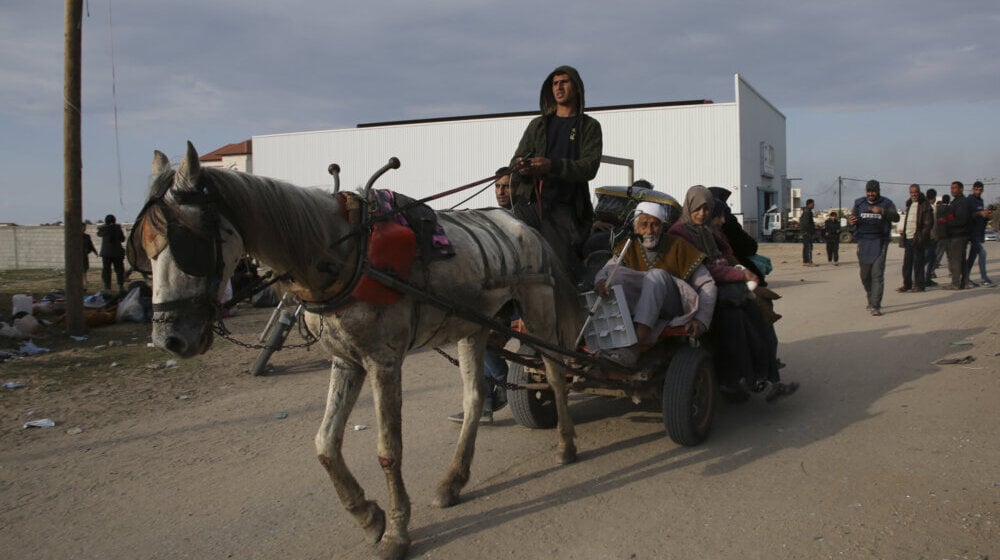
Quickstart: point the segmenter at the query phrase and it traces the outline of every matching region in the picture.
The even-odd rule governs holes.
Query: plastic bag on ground
[[[145,322],[145,311],[140,300],[140,289],[138,286],[131,289],[122,301],[118,304],[117,311],[117,322],[125,321],[140,322]]]

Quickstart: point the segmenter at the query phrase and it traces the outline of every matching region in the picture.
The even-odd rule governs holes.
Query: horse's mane
[[[330,259],[330,252],[337,240],[334,222],[341,219],[337,199],[329,193],[317,188],[302,188],[279,180],[228,170],[204,167],[199,170],[199,187],[210,185],[209,189],[218,196],[221,213],[236,227],[243,237],[247,252],[259,256],[266,255],[269,265],[277,271],[292,273],[293,277],[305,277],[308,272],[314,271],[317,262]],[[150,196],[155,197],[164,192],[173,184],[175,171],[169,171],[158,177],[151,188]],[[164,233],[167,221],[156,206],[151,206],[150,225]]]

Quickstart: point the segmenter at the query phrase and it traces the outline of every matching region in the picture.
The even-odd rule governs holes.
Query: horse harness
[[[152,274],[151,260],[156,254],[148,255],[141,240],[142,224],[146,212],[155,206],[161,211],[167,222],[167,242],[175,261],[182,272],[191,276],[208,278],[203,292],[191,297],[153,304],[154,322],[166,323],[175,321],[172,317],[155,317],[160,313],[208,310],[216,333],[242,346],[258,347],[232,340],[221,318],[221,307],[217,296],[222,280],[223,266],[220,199],[208,184],[193,191],[174,191],[166,184],[155,191],[139,213],[126,245],[128,259],[133,269],[144,274]],[[377,222],[385,223],[386,215],[376,216],[373,208],[359,195],[347,192],[334,193],[338,198],[343,216],[352,227],[352,231],[336,241],[340,243],[352,237],[359,236],[355,265],[347,281],[336,280],[320,292],[305,289],[293,290],[308,311],[321,314],[341,309],[355,303],[355,291],[364,275],[402,295],[408,295],[455,314],[463,318],[517,338],[540,351],[544,349],[556,354],[573,356],[578,354],[527,334],[517,332],[469,307],[445,300],[412,285],[392,273],[371,267],[367,257],[370,235]],[[173,203],[179,206],[195,206],[201,210],[199,223],[193,226],[183,223],[170,203],[164,200],[167,192],[171,193]],[[253,291],[227,302],[230,306],[253,295]],[[287,273],[270,282],[292,280]],[[319,333],[311,338],[305,347],[319,341]],[[328,269],[334,269],[333,264],[326,264]],[[135,238],[140,231],[140,239]]]
[[[166,246],[169,246],[177,266],[187,275],[207,278],[204,291],[194,296],[166,302],[153,304],[154,322],[168,322],[163,318],[156,319],[155,314],[160,313],[208,309],[213,321],[220,316],[220,305],[217,300],[218,289],[222,282],[223,263],[220,213],[218,209],[218,197],[207,188],[194,191],[170,191],[175,204],[179,206],[196,206],[201,208],[199,224],[185,224],[172,205],[164,200],[167,190],[150,198],[140,212],[127,243],[127,257],[133,269],[147,275],[152,273],[151,259],[157,255],[148,255],[141,240],[143,228],[141,223],[149,209],[155,206],[163,215],[167,222]]]

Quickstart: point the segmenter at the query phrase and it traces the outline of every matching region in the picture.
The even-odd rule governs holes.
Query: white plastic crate
[[[596,310],[585,332],[586,345],[591,351],[624,347],[635,344],[637,340],[624,292],[622,285],[613,285],[611,289],[611,294],[603,300]],[[597,294],[593,291],[580,294],[584,300],[585,309],[589,312],[598,298]]]

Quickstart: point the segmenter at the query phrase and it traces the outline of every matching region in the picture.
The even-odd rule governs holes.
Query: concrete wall
[[[65,269],[64,242],[64,231],[62,226],[1,226],[0,231],[0,270],[21,269]],[[87,226],[87,230],[99,252],[100,240],[96,234],[97,224]],[[101,270],[101,259],[90,253],[89,260],[92,269]]]

